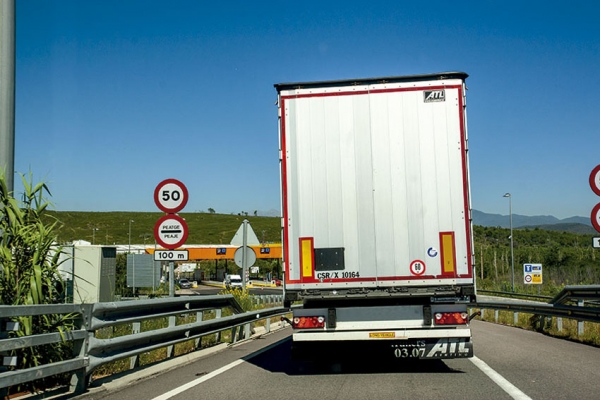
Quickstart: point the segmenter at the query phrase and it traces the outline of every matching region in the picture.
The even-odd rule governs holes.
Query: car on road
[[[281,279],[277,278],[273,278],[271,282],[273,284],[277,286],[281,286],[282,284],[282,283]]]
[[[181,289],[187,289],[192,287],[192,282],[191,282],[187,279],[183,278],[179,280],[179,285]]]
[[[240,275],[227,275],[223,283],[226,288],[229,289],[241,289],[243,286],[242,280]]]

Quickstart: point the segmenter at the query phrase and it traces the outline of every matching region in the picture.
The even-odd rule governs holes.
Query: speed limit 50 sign
[[[157,185],[154,192],[154,199],[157,207],[166,213],[170,214],[172,213],[176,213],[183,209],[187,203],[188,199],[188,191],[185,185],[181,182],[175,179],[166,179]]]

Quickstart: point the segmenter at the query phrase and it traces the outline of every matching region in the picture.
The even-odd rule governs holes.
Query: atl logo
[[[438,102],[445,101],[445,91],[443,90],[432,90],[428,91],[424,91],[424,101],[427,102]]]

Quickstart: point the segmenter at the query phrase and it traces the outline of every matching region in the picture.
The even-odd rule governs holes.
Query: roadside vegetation
[[[50,204],[46,198],[51,194],[44,183],[33,184],[30,177],[21,176],[24,189],[21,202],[16,200],[8,189],[4,174],[0,174],[0,305],[8,306],[54,304],[65,303],[66,288],[58,270],[60,264],[59,257],[62,250],[60,246],[55,246],[56,231],[60,228],[60,222],[48,215],[48,208]],[[5,334],[10,338],[15,338],[46,333],[58,332],[63,335],[75,327],[75,316],[70,314],[64,315],[22,316],[14,318],[11,322],[16,323],[16,329]],[[55,362],[69,358],[73,351],[70,341],[62,343],[28,347],[13,351],[7,356],[14,357],[15,365],[8,367],[9,370],[30,368]],[[32,392],[59,384],[65,384],[69,376],[62,375],[35,381],[20,387],[10,388],[11,392],[26,389]]]
[[[166,214],[159,212],[92,212],[48,211],[47,217],[61,221],[62,226],[57,229],[57,241],[61,243],[72,242],[76,240],[84,240],[94,244],[112,245],[129,243],[129,225],[131,225],[131,244],[141,244],[150,245],[154,244],[154,227],[159,218]],[[191,244],[229,244],[245,218],[248,219],[259,241],[267,243],[281,243],[281,219],[277,217],[271,217],[235,214],[221,214],[198,211],[196,212],[182,212],[178,214],[185,219],[189,229],[189,233],[186,243]]]
[[[4,177],[0,175],[0,305],[28,305],[61,303],[65,301],[66,289],[58,270],[61,246],[80,239],[106,245],[129,243],[129,228],[131,224],[131,244],[154,244],[153,226],[163,213],[109,212],[62,212],[49,210],[51,204],[47,199],[51,192],[44,183],[34,184],[28,177],[22,176],[25,191],[18,201],[8,192]],[[600,284],[600,251],[591,246],[593,235],[533,228],[513,230],[515,292],[520,293],[554,296],[566,285]],[[243,220],[248,218],[259,239],[266,243],[279,243],[281,239],[281,219],[277,217],[260,217],[246,213],[230,214],[218,214],[212,208],[207,212],[182,213],[189,227],[188,244],[225,244],[230,242]],[[474,248],[478,289],[508,292],[512,291],[512,273],[509,228],[474,226]],[[9,338],[49,332],[67,332],[75,327],[74,317],[70,315],[53,315],[40,317],[17,317],[18,330],[9,333]],[[8,368],[19,369],[46,364],[70,357],[73,350],[68,342],[24,349],[10,354],[17,357],[17,366]],[[134,362],[140,365],[145,365],[222,342],[230,342],[232,332],[223,332],[176,345],[172,350],[161,349],[141,355]],[[564,320],[560,332],[555,321],[542,327],[546,333],[600,346],[600,324],[585,323],[585,335],[577,336],[577,321]],[[164,328],[172,324],[182,324],[216,317],[215,310],[199,314],[179,315],[174,321],[167,318],[141,323],[141,331]],[[543,285],[524,285],[523,280],[523,266],[526,262],[543,264]],[[117,259],[116,293],[125,296],[133,295],[126,284],[126,257],[120,254]],[[207,277],[211,277],[225,268],[231,273],[238,271],[234,264],[220,260],[198,264]],[[93,373],[95,378],[130,369],[132,360],[128,359],[103,366]],[[103,338],[132,334],[134,325],[126,324],[105,329],[96,333]],[[256,308],[248,291],[234,290],[221,293],[231,293],[245,310],[252,310]],[[30,391],[65,383],[66,375],[26,385]],[[539,330],[540,325],[534,316],[521,313],[516,326]],[[261,269],[280,277],[281,265],[279,260],[267,261],[260,259]],[[168,294],[168,288],[163,286],[153,290],[141,288],[139,294],[158,296]],[[512,312],[499,312],[498,322],[513,326]],[[492,316],[486,315],[484,320],[495,320]],[[223,317],[231,310],[223,309]]]
[[[216,334],[206,335],[198,339],[193,339],[174,345],[171,349],[163,348],[144,353],[137,357],[122,359],[101,366],[92,373],[92,381],[129,370],[133,364],[140,366],[149,365],[174,357],[186,354],[223,343],[232,343],[234,334],[239,334],[239,328],[236,333],[232,330],[226,330]],[[215,310],[210,310],[200,313],[192,312],[169,318],[167,317],[144,321],[139,326],[140,332],[150,331],[175,326],[214,319],[217,315]],[[248,290],[239,289],[223,290],[219,294],[231,294],[244,311],[249,311],[278,306],[278,304],[256,304]],[[134,330],[133,324],[123,324],[123,325],[107,327],[96,332],[96,337],[102,339],[112,338],[132,334]],[[221,309],[221,317],[226,317],[232,315],[232,311],[229,307]],[[263,320],[252,324],[252,331],[259,326],[264,326],[265,321]],[[271,323],[277,322],[280,317],[272,317]]]
[[[522,293],[554,295],[560,291],[564,285],[600,284],[600,250],[592,247],[592,235],[573,232],[547,230],[540,228],[513,229],[515,290]],[[62,244],[81,239],[107,245],[128,243],[129,219],[134,221],[131,225],[132,244],[154,244],[153,229],[156,222],[163,214],[159,212],[81,212],[49,211],[45,217],[61,222],[57,229],[57,240]],[[277,217],[261,217],[242,214],[217,214],[211,207],[210,212],[181,213],[189,227],[188,244],[228,244],[244,219],[248,219],[259,240],[269,243],[281,243],[281,219]],[[512,291],[510,239],[510,230],[506,228],[474,226],[474,249],[478,289]],[[523,267],[524,263],[539,263],[543,265],[543,285],[524,285],[523,280]],[[213,262],[201,262],[200,267],[209,276],[225,266],[225,260],[220,260],[218,265]],[[261,270],[276,270],[281,264],[275,259],[272,265],[261,265]],[[237,268],[230,262],[231,274]]]

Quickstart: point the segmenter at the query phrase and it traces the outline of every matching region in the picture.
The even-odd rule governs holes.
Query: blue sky
[[[63,211],[159,211],[153,200],[154,187],[165,178],[176,178],[188,186],[190,199],[183,213],[213,208],[219,213],[279,209],[279,179],[276,83],[462,71],[469,73],[467,98],[472,202],[474,210],[508,215],[506,192],[511,192],[513,213],[522,215],[587,216],[599,199],[588,186],[589,173],[600,161],[600,23],[600,3],[576,0],[567,2],[521,1],[410,2],[396,1],[250,1],[230,2],[128,0],[72,1],[16,0],[16,95],[15,172],[33,173],[34,181],[49,184],[55,209]]]

